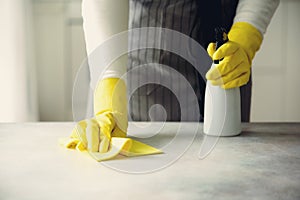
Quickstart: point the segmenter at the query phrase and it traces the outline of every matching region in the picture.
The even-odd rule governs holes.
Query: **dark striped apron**
[[[236,0],[214,0],[210,1],[204,0],[130,0],[129,28],[156,27],[160,27],[175,30],[187,35],[195,40],[206,50],[209,43],[214,41],[214,27],[221,26],[229,30],[232,24],[238,1]],[[162,105],[165,109],[167,121],[203,121],[204,109],[205,82],[202,77],[198,72],[191,64],[181,57],[173,53],[159,49],[139,49],[129,53],[128,58],[128,70],[132,70],[136,67],[150,63],[157,63],[169,66],[185,77],[194,90],[197,97],[197,102],[189,102],[189,105],[198,103],[200,111],[200,117],[196,119],[186,118],[182,118],[181,113],[181,109],[188,109],[180,107],[178,100],[170,89],[158,84],[148,84],[141,87],[134,91],[129,100],[129,119],[136,121],[150,121],[149,110],[153,105],[158,104]],[[250,116],[251,92],[251,80],[249,83],[241,88],[241,99],[242,121],[247,122]],[[129,92],[133,90],[131,85],[135,85],[134,81],[139,81],[147,79],[147,73],[142,73],[135,77],[127,76],[127,83]],[[176,77],[170,77],[167,73],[162,73],[158,70],[155,74],[157,79],[166,79],[182,88]],[[165,120],[159,110],[155,110],[150,120],[159,121]],[[129,35],[129,48],[133,41],[138,41],[140,35],[135,33]],[[179,94],[189,97],[185,90],[181,89]],[[159,39],[152,35],[146,38],[155,41]]]

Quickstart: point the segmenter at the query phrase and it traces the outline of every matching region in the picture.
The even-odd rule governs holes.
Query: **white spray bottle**
[[[224,89],[219,86],[214,86],[207,80],[206,87],[205,95],[204,116],[204,133],[208,135],[215,136],[233,136],[241,134],[241,113],[240,92],[240,88]],[[220,46],[228,41],[227,35],[225,29],[221,28],[215,28],[216,36],[216,48],[217,50]],[[218,61],[214,61],[211,67],[213,67],[220,62]]]

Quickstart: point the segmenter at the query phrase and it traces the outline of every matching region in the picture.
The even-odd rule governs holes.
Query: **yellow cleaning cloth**
[[[98,161],[102,161],[114,158],[119,154],[127,156],[136,156],[162,153],[162,151],[150,146],[126,137],[127,127],[128,127],[127,112],[127,106],[126,87],[125,83],[122,79],[114,78],[108,78],[100,81],[94,93],[94,108],[95,118],[80,121],[73,130],[70,138],[60,140],[60,144],[70,149],[76,149],[82,152],[88,152],[92,157]]]
[[[59,143],[63,146],[70,149],[76,149],[81,152],[88,152],[90,156],[99,162],[101,161],[108,160],[115,158],[116,156],[120,154],[128,157],[146,155],[164,153],[160,150],[155,148],[148,145],[132,139],[131,138],[119,137],[112,137],[111,140],[109,149],[107,152],[103,153],[88,151],[86,148],[86,142],[81,140],[82,136],[78,136],[78,132],[77,134],[72,134],[77,132],[73,130],[71,137],[72,138],[59,139]]]

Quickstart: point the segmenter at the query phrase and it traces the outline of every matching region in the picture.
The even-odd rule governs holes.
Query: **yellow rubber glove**
[[[248,23],[244,22],[237,22],[232,26],[228,36],[229,41],[224,44],[215,52],[215,43],[210,43],[207,49],[208,53],[212,58],[214,60],[222,60],[208,71],[206,75],[206,79],[210,81],[212,85],[218,85],[225,89],[235,88],[244,85],[249,81],[251,70],[251,65],[255,54],[259,49],[263,38],[260,32],[254,27]]]
[[[99,138],[101,138],[102,133],[96,126],[99,126],[98,122],[94,119],[89,119],[85,120],[79,122],[73,130],[70,138],[60,139],[59,143],[63,146],[69,149],[75,149],[79,151],[84,153],[88,153],[91,157],[100,162],[101,161],[112,159],[116,157],[116,156],[120,154],[128,157],[146,155],[164,153],[160,150],[143,143],[134,140],[130,138],[112,136],[110,140],[109,147],[107,152],[101,152],[101,153],[97,151],[99,147]],[[105,137],[104,134],[102,137]]]
[[[100,140],[99,152],[102,153],[106,152],[108,149],[111,136],[121,137],[125,137],[126,135],[128,125],[127,112],[127,104],[126,87],[125,83],[122,79],[114,78],[108,78],[100,81],[95,91],[94,96],[94,111],[98,124],[101,129]]]
[[[87,151],[92,157],[98,161],[108,160],[120,154],[128,156],[134,156],[151,154],[162,153],[161,151],[148,145],[133,140],[129,138],[125,138],[128,126],[127,109],[126,87],[123,80],[116,78],[108,78],[101,81],[100,82],[97,87],[94,94],[94,107],[95,117],[91,119],[87,119],[79,122],[73,130],[70,138],[60,140],[60,144],[71,149],[76,149],[82,152]]]

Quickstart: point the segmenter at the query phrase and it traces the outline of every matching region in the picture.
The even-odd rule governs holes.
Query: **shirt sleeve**
[[[102,79],[107,78],[120,78],[126,72],[127,66],[127,56],[122,56],[118,59],[108,66],[98,66],[100,62],[93,62],[89,57],[98,47],[114,35],[124,31],[128,30],[128,22],[129,4],[128,0],[82,0],[82,9],[83,27],[88,57],[88,61],[91,75],[96,70],[102,70],[103,74],[101,75]],[[112,48],[118,48],[117,44],[109,47]],[[127,44],[124,45],[128,45],[128,42],[123,41]],[[103,55],[96,55],[101,57]]]
[[[247,22],[255,27],[260,31],[262,35],[264,35],[273,15],[279,4],[279,0],[239,0],[239,2],[237,8],[236,15],[234,19],[234,23],[237,22]]]

